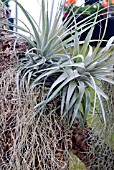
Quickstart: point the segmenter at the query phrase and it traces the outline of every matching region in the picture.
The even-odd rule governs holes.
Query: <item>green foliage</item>
[[[28,93],[32,93],[35,88],[42,85],[42,90],[47,89],[43,98],[42,101],[35,106],[36,111],[35,115],[39,115],[39,120],[44,111],[47,104],[61,95],[61,103],[60,110],[61,119],[67,120],[68,126],[72,126],[73,121],[77,116],[80,120],[82,126],[85,122],[90,111],[95,115],[96,103],[98,98],[102,112],[102,117],[106,126],[106,120],[104,108],[102,99],[108,100],[107,95],[103,91],[97,84],[98,81],[105,81],[114,84],[113,80],[107,77],[112,77],[113,73],[110,68],[114,63],[114,59],[112,56],[114,53],[113,42],[114,36],[107,42],[106,48],[100,49],[101,40],[94,50],[89,44],[90,43],[95,24],[101,21],[97,21],[98,11],[97,12],[93,22],[91,25],[91,16],[88,16],[83,24],[78,23],[74,22],[74,25],[67,29],[66,28],[71,21],[75,15],[75,12],[69,20],[65,20],[64,24],[60,24],[62,12],[61,10],[58,11],[53,24],[49,16],[48,10],[46,7],[46,1],[42,0],[41,9],[41,21],[40,25],[37,24],[29,13],[24,9],[22,5],[18,3],[18,5],[24,13],[32,27],[33,33],[28,30],[19,27],[17,27],[25,32],[29,33],[32,38],[31,39],[23,35],[21,36],[26,39],[30,45],[30,50],[28,50],[21,62],[17,75],[17,83],[18,91],[21,96],[23,89]],[[80,34],[89,29],[90,29],[86,38],[84,42],[80,42]],[[90,110],[91,100],[93,93],[91,95],[91,88],[94,92],[94,102],[92,105]],[[67,39],[65,38],[69,35],[69,31],[72,35]],[[80,44],[82,44],[82,49],[79,48]],[[72,52],[69,51],[72,46]]]

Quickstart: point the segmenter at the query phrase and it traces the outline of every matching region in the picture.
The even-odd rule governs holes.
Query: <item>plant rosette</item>
[[[42,0],[41,17],[41,30],[40,27],[40,22],[38,26],[29,13],[24,9],[22,5],[18,2],[17,3],[25,15],[34,30],[32,32],[27,29],[18,28],[30,34],[32,37],[31,39],[25,36],[21,35],[30,45],[30,49],[26,52],[24,57],[20,59],[20,65],[17,72],[16,78],[17,90],[20,98],[24,91],[26,96],[30,93],[31,97],[36,88],[41,87],[42,91],[46,91],[42,98],[40,102],[36,103],[34,107],[35,111],[33,116],[38,115],[38,122],[40,122],[40,118],[44,113],[45,107],[46,105],[59,97],[61,99],[59,107],[60,109],[60,118],[65,120],[70,128],[77,117],[78,117],[80,121],[80,125],[82,125],[86,122],[88,115],[90,112],[94,115],[96,112],[96,104],[97,99],[101,108],[102,118],[106,126],[106,118],[103,103],[103,99],[107,101],[108,97],[107,96],[97,83],[104,81],[109,83],[114,84],[113,79],[112,81],[113,71],[108,68],[114,65],[114,61],[113,57],[114,51],[113,45],[114,37],[111,38],[107,43],[106,47],[100,50],[102,39],[94,49],[88,44],[90,44],[95,25],[101,22],[97,20],[98,13],[92,23],[89,21],[91,18],[91,14],[87,19],[90,24],[83,22],[80,27],[80,23],[74,23],[75,25],[66,29],[67,25],[70,23],[70,19],[65,23],[61,23],[61,18],[62,10],[58,11],[54,21],[54,23],[50,24],[50,19],[46,7],[46,1]],[[80,36],[89,29],[87,36],[83,42],[80,41]],[[91,104],[92,95],[94,92],[94,100]],[[73,35],[66,39],[67,36],[69,36],[69,32]],[[107,76],[112,77],[108,79]],[[71,20],[73,17],[71,15]],[[80,50],[80,45],[82,46]]]

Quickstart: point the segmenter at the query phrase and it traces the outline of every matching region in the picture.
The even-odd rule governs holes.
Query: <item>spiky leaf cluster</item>
[[[67,17],[63,24],[59,21],[61,21],[62,10],[58,10],[57,14],[52,25],[50,16],[49,18],[48,6],[48,1],[42,0],[41,9],[41,22],[39,26],[29,13],[24,9],[22,5],[18,3],[19,7],[21,8],[31,25],[33,30],[33,34],[28,30],[22,28],[18,28],[30,34],[32,39],[22,35],[28,42],[30,45],[30,49],[26,53],[24,58],[22,58],[20,67],[17,74],[17,81],[18,91],[20,95],[24,88],[27,93],[32,91],[39,86],[47,89],[42,101],[35,106],[36,112],[39,116],[39,120],[47,104],[58,97],[61,97],[61,107],[60,111],[61,117],[67,120],[68,124],[70,127],[77,116],[80,120],[80,122],[85,123],[89,112],[95,113],[97,98],[99,101],[102,112],[102,115],[105,125],[106,123],[105,113],[103,104],[102,99],[108,100],[108,97],[106,95],[96,82],[101,81],[105,81],[114,84],[111,78],[113,74],[111,67],[114,63],[114,59],[113,57],[114,51],[113,44],[114,36],[108,41],[106,46],[102,50],[100,47],[103,37],[102,38],[94,50],[89,44],[90,44],[95,24],[101,21],[97,21],[98,11],[94,14],[94,22],[93,17],[89,16],[82,21],[76,23],[75,17],[75,13],[68,19]],[[83,43],[80,40],[80,35],[87,30],[89,30],[86,38]],[[91,90],[94,91],[94,104],[90,107],[92,99]],[[70,27],[67,27],[69,23]]]

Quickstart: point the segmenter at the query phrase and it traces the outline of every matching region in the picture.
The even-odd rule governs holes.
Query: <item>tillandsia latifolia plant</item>
[[[54,99],[64,91],[63,100],[62,98],[63,104],[62,102],[61,113],[62,117],[69,116],[69,125],[73,125],[72,124],[75,118],[80,112],[79,107],[82,101],[83,97],[89,95],[88,86],[95,90],[95,101],[93,110],[95,110],[96,96],[98,95],[102,110],[102,114],[105,125],[106,123],[105,118],[105,114],[103,110],[102,103],[102,97],[107,98],[103,91],[96,85],[95,80],[100,78],[106,81],[113,83],[113,81],[105,76],[112,74],[106,67],[106,62],[109,56],[112,65],[113,65],[112,61],[114,60],[110,56],[113,52],[113,48],[109,48],[111,47],[113,41],[113,37],[108,43],[106,47],[99,52],[98,52],[101,41],[93,52],[91,52],[91,46],[87,54],[87,49],[91,40],[91,38],[96,21],[97,15],[96,16],[92,26],[87,23],[86,28],[83,29],[85,26],[81,25],[78,29],[78,23],[73,26],[67,30],[64,29],[70,21],[69,20],[63,25],[58,25],[61,14],[61,10],[56,17],[53,25],[50,25],[48,16],[48,12],[45,12],[46,4],[43,0],[42,3],[42,28],[38,27],[39,31],[38,31],[29,15],[22,6],[18,3],[19,6],[23,11],[27,17],[31,24],[34,31],[34,43],[32,40],[31,43],[32,47],[28,52],[24,62],[20,68],[19,75],[23,77],[19,82],[20,88],[23,84],[23,87],[27,88],[30,92],[36,87],[40,84],[49,87],[49,90],[45,97],[45,98],[42,102],[34,107],[38,109],[37,112],[42,110],[43,106]],[[78,37],[86,30],[90,28],[91,28],[84,43],[81,50],[80,52],[79,46],[80,42]],[[69,39],[64,39],[69,33],[70,30],[72,33],[72,35]],[[85,122],[87,114],[89,111],[89,107],[86,113],[82,114],[85,118],[84,122]],[[104,51],[106,48],[110,51],[105,53],[107,54],[104,58]],[[103,75],[98,76],[97,72],[101,73],[103,68]],[[71,55],[69,50],[72,46],[73,49]],[[72,111],[70,115],[68,113],[71,108]],[[79,97],[74,101],[75,96]],[[29,81],[25,82],[27,78]],[[71,106],[69,105],[72,100]],[[105,63],[105,68],[103,64],[103,63]],[[72,109],[75,105],[75,109]],[[80,28],[81,26],[81,30],[79,33]],[[35,49],[37,51],[34,53]],[[95,69],[96,73],[95,71],[91,69]],[[60,52],[64,52],[61,54]],[[99,71],[96,69],[100,69]],[[89,16],[87,21],[88,22]]]
[[[59,7],[53,22],[52,19],[53,14],[50,17],[48,11],[49,1],[41,0],[41,7],[41,16],[40,25],[38,25],[32,16],[25,10],[21,4],[15,1],[25,15],[32,27],[32,32],[27,29],[16,26],[17,28],[22,30],[26,33],[29,33],[30,37],[25,36],[17,33],[19,37],[22,36],[28,42],[29,47],[26,53],[20,60],[20,64],[17,73],[16,80],[18,92],[20,99],[19,104],[23,106],[24,101],[22,97],[31,95],[32,106],[34,106],[34,113],[28,117],[28,111],[25,115],[24,120],[22,118],[18,126],[20,135],[24,126],[32,133],[25,132],[29,136],[24,136],[24,141],[22,142],[19,135],[15,149],[17,149],[14,154],[18,153],[16,158],[19,158],[15,162],[20,165],[21,169],[25,166],[31,168],[36,167],[40,169],[48,169],[53,168],[60,169],[68,169],[68,160],[66,164],[61,164],[64,162],[60,158],[65,158],[61,156],[58,159],[58,153],[61,155],[61,147],[57,153],[55,146],[60,148],[61,144],[65,151],[65,143],[68,149],[72,150],[72,152],[80,158],[89,169],[91,169],[95,166],[97,168],[104,168],[106,160],[105,156],[109,154],[107,151],[103,158],[101,154],[96,160],[98,152],[96,149],[98,146],[97,140],[100,144],[102,140],[99,136],[94,134],[92,130],[87,125],[87,119],[90,112],[94,116],[96,112],[97,103],[98,101],[102,112],[97,114],[99,119],[104,122],[104,126],[106,127],[107,122],[103,104],[103,99],[107,101],[108,97],[100,87],[99,82],[104,81],[114,84],[112,79],[113,73],[113,68],[114,60],[113,56],[114,52],[113,43],[114,38],[113,37],[108,41],[106,46],[102,49],[100,48],[103,38],[99,40],[97,45],[94,49],[88,44],[90,44],[95,24],[100,23],[96,20],[99,14],[99,10],[86,18],[82,21],[76,23],[75,17],[76,11],[71,8],[72,12],[72,16],[67,15],[66,19],[61,23],[62,9],[64,9]],[[55,133],[58,135],[57,129],[61,130],[63,135],[59,142],[55,138],[51,142],[55,141],[53,147],[50,147],[50,141]],[[113,168],[113,150],[108,147],[111,157],[106,165]],[[81,34],[88,30],[87,38],[84,41],[80,41]],[[70,132],[70,145],[67,145],[67,136]],[[33,154],[33,159],[27,155],[28,151]],[[91,147],[94,147],[95,151],[91,150],[91,156],[89,153]],[[53,133],[48,128],[50,127],[56,131]],[[40,134],[38,134],[38,129],[42,128]],[[40,150],[36,150],[35,147],[39,148],[43,146]],[[60,160],[58,164],[56,164],[56,160]],[[47,120],[48,129],[45,125]],[[51,10],[51,15],[53,12],[53,6]],[[102,150],[106,146],[102,145]],[[22,148],[18,150],[18,145]],[[45,139],[48,141],[46,146]],[[51,124],[49,120],[51,115]],[[34,92],[36,97],[33,97]],[[93,93],[94,95],[94,102],[93,99]],[[38,157],[39,153],[41,157]],[[70,158],[67,157],[65,160]],[[18,119],[22,116],[20,115]],[[48,150],[49,147],[51,151]],[[42,135],[43,134],[45,138]]]

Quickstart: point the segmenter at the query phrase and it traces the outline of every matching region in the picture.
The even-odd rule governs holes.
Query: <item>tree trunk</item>
[[[103,139],[100,138],[99,135],[95,134],[95,132],[90,128],[89,128],[87,124],[86,124],[82,130],[80,129],[79,131],[78,126],[78,122],[76,122],[73,124],[72,131],[72,145],[71,149],[74,155],[75,155],[84,163],[87,168],[87,169],[92,170],[114,170],[114,150],[109,146],[104,143]]]

